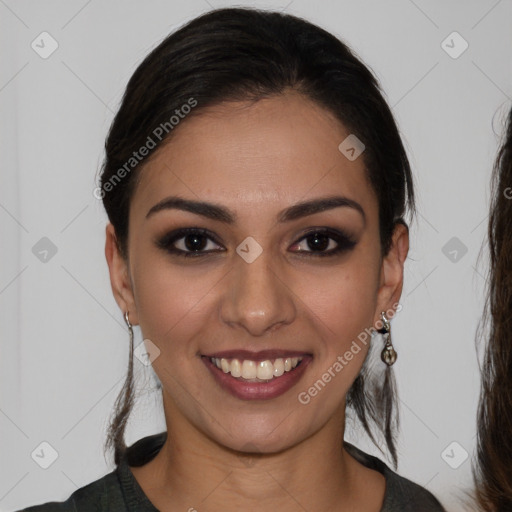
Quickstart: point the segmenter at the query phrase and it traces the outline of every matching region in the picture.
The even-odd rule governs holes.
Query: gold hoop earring
[[[390,323],[385,313],[386,312],[381,312],[381,316],[383,327],[376,331],[384,335],[385,345],[381,353],[381,357],[382,361],[390,367],[396,362],[397,358],[397,353],[394,348],[392,344],[391,337],[391,332]]]

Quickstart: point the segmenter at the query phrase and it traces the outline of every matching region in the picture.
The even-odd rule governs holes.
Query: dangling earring
[[[128,327],[130,339],[130,355],[133,351],[133,348],[134,338],[132,325],[129,320],[128,315],[128,311],[126,311],[124,315],[124,318],[126,323]]]
[[[381,360],[389,366],[392,366],[396,361],[397,357],[397,353],[394,348],[391,341],[390,324],[385,312],[381,312],[381,317],[383,324],[382,328],[376,331],[384,335],[385,345],[381,353]]]

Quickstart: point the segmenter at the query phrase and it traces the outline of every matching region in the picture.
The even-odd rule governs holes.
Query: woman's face
[[[398,227],[389,256],[381,259],[377,199],[365,175],[363,157],[350,161],[337,147],[350,134],[332,115],[295,92],[253,103],[225,103],[181,122],[170,141],[145,164],[129,210],[128,263],[116,252],[112,226],[108,225],[106,251],[114,294],[123,312],[128,310],[132,324],[139,324],[149,353],[158,355],[152,364],[162,384],[168,429],[186,424],[224,446],[239,450],[249,445],[263,453],[289,447],[344,417],[345,396],[361,368],[368,349],[357,337],[380,318],[380,311],[388,311],[401,295],[403,263],[408,247],[406,228]],[[179,198],[188,202],[170,204],[169,198]],[[303,359],[292,371],[295,358]],[[218,358],[219,370],[210,357]]]

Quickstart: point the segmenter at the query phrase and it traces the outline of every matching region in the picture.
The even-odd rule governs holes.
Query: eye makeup
[[[156,240],[156,246],[174,256],[189,258],[196,258],[205,257],[214,253],[225,252],[226,249],[213,233],[207,229],[196,227],[174,229]],[[315,227],[309,229],[294,243],[290,247],[305,245],[305,247],[290,251],[305,257],[330,257],[342,254],[353,249],[358,242],[352,236],[342,230],[325,227]]]

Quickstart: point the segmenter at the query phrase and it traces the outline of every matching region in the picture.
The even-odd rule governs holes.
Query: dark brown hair
[[[102,169],[101,190],[104,207],[115,229],[120,251],[128,260],[128,219],[129,207],[144,160],[138,165],[132,160],[133,152],[148,143],[160,126],[165,126],[168,133],[156,144],[157,148],[173,135],[172,116],[181,124],[207,107],[230,101],[253,101],[282,94],[292,88],[330,112],[353,134],[363,142],[366,148],[362,155],[368,180],[377,195],[379,208],[379,226],[382,256],[390,250],[393,232],[398,222],[407,225],[403,218],[408,207],[411,217],[415,212],[412,173],[396,123],[374,76],[344,43],[323,29],[297,17],[277,12],[245,8],[227,8],[210,11],[194,19],[164,39],[141,63],[130,78],[118,112],[114,119],[105,144],[106,154]],[[396,467],[397,458],[394,438],[398,422],[393,372],[387,367],[384,382],[376,383],[360,374],[356,379],[347,397],[347,404],[352,407],[367,433],[380,448],[373,435],[374,429],[382,435]],[[131,350],[127,380],[115,404],[114,415],[104,449],[114,448],[116,465],[125,451],[124,430],[133,402],[133,356]],[[183,106],[195,103],[193,110],[179,120],[176,116]]]
[[[477,461],[473,468],[476,486],[476,498],[483,511],[512,511],[512,108],[509,113],[505,137],[497,156],[492,175],[490,215],[488,223],[488,237],[490,260],[487,283],[485,309],[479,328],[481,334],[487,328],[488,333],[484,335],[480,334],[480,338],[488,337],[482,369],[481,391],[477,419]]]

